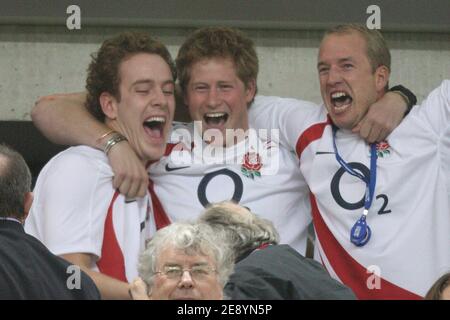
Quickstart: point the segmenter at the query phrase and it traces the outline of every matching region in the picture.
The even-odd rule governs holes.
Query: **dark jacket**
[[[37,239],[25,233],[22,225],[14,221],[10,221],[0,220],[0,299],[100,299],[100,295],[98,290],[93,281],[83,272],[78,273],[73,267],[69,268],[71,264],[59,257],[53,254]],[[80,275],[78,284],[75,277],[78,274]]]
[[[304,257],[288,245],[271,245],[266,248],[254,251],[241,260],[236,263],[234,271],[225,287],[225,295],[233,300],[244,299],[271,299],[275,300],[280,299],[301,300],[312,299],[316,300],[327,299],[355,299],[355,296],[351,290],[339,282],[330,277],[326,270],[316,261]]]

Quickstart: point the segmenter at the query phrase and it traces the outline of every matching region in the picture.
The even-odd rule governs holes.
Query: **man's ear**
[[[187,91],[187,90],[180,92],[180,97],[181,97],[183,98],[179,100],[182,100],[184,107],[189,108],[188,102]]]
[[[193,121],[194,117],[194,116],[191,112],[192,109],[189,107],[188,100],[188,95],[187,90],[186,90],[182,92],[183,104],[184,112],[187,116],[184,121],[188,122]],[[176,110],[178,109],[180,111],[178,108],[178,104]],[[181,112],[183,112],[182,110]]]
[[[389,68],[383,65],[377,68],[375,72],[375,76],[376,86],[377,92],[384,92],[384,90],[387,86],[388,82],[389,82],[390,72]]]
[[[256,94],[256,81],[255,79],[251,79],[246,85],[246,90],[245,88],[246,96],[246,101],[248,105],[254,98]]]
[[[114,121],[117,117],[117,102],[115,98],[111,94],[107,92],[104,92],[100,95],[99,100],[103,112],[106,116],[106,117]]]
[[[24,196],[24,207],[23,220],[24,222],[28,215],[33,202],[33,199],[34,197],[32,192],[26,192]]]

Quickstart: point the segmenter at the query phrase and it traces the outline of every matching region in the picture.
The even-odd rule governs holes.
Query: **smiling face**
[[[221,300],[223,297],[223,289],[216,271],[194,279],[189,271],[183,271],[180,278],[173,278],[163,273],[156,273],[154,276],[153,285],[149,294],[150,299],[159,300]],[[176,248],[172,245],[167,245],[161,252],[157,260],[157,271],[165,270],[175,267],[179,267],[184,270],[199,267],[209,267],[214,269],[217,267],[213,259],[208,256],[197,254],[188,255],[182,250]]]
[[[106,115],[106,124],[126,137],[134,150],[143,162],[159,159],[164,153],[166,140],[170,129],[175,107],[174,90],[174,83],[169,66],[159,55],[146,53],[138,53],[121,62],[119,69],[120,81],[119,89],[120,93],[120,101],[107,93],[103,93],[100,98],[103,111]]]
[[[245,85],[237,75],[235,66],[231,59],[227,58],[205,58],[193,64],[190,71],[190,78],[186,88],[185,97],[185,101],[188,106],[191,117],[194,121],[202,121],[203,132],[209,129],[218,129],[225,138],[226,129],[241,129],[246,130],[249,128],[248,119],[248,105],[253,99],[255,95],[255,82],[253,81]]]
[[[319,78],[322,97],[329,114],[335,125],[344,129],[352,129],[365,115],[369,106],[382,96],[389,77],[389,69],[384,66],[380,66],[373,72],[371,65],[367,56],[365,39],[355,31],[342,34],[329,34],[323,39],[319,50],[318,63]]]

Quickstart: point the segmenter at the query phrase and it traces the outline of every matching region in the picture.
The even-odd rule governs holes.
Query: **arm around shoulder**
[[[54,143],[68,145],[77,145],[81,144],[90,146],[95,148],[99,148],[98,138],[109,129],[106,125],[95,119],[84,106],[86,99],[86,93],[73,93],[71,94],[56,94],[43,97],[38,100],[32,110],[31,115],[34,124],[43,134],[47,138]]]
[[[36,127],[53,143],[69,145],[86,145],[103,151],[105,144],[109,137],[105,133],[111,132],[111,129],[93,117],[85,107],[86,97],[86,93],[74,93],[72,94],[63,94],[46,96],[38,100],[32,110],[31,116]],[[113,148],[112,152],[108,154],[114,173],[113,185],[123,194],[131,198],[144,196],[148,185],[148,178],[146,170],[130,146],[124,141]]]

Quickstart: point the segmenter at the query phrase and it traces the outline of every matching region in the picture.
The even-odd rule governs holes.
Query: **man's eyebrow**
[[[317,65],[317,68],[320,68],[318,67],[329,65],[327,63],[320,61],[319,61]]]
[[[207,85],[207,83],[203,81],[195,81],[197,82],[192,82],[192,85]]]
[[[150,79],[141,79],[137,80],[130,85],[133,86],[140,84],[150,84],[154,83],[154,81]]]
[[[155,82],[154,80],[150,79],[139,79],[141,80],[137,80],[131,84],[131,88],[132,87],[136,85],[143,84],[154,84]],[[176,83],[172,80],[174,79],[168,79],[163,82],[163,85],[172,84],[174,85]]]
[[[162,266],[164,267],[173,267],[182,268],[182,266],[180,264],[176,263],[167,263]],[[209,266],[209,263],[207,262],[197,262],[199,263],[195,263],[191,265],[191,267],[204,266]]]
[[[180,265],[176,263],[167,263],[162,266],[164,267],[180,267],[181,269],[181,265]]]
[[[338,59],[338,62],[339,64],[347,62],[353,62],[354,60],[353,58],[349,56],[350,57],[346,57]],[[319,61],[317,65],[317,68],[324,66],[328,66],[329,64],[322,61]]]
[[[207,262],[198,262],[200,263],[195,263],[191,266],[206,266],[210,264]]]
[[[350,62],[354,60],[353,59],[352,57],[345,57],[340,59],[337,61],[340,63],[346,62]]]

